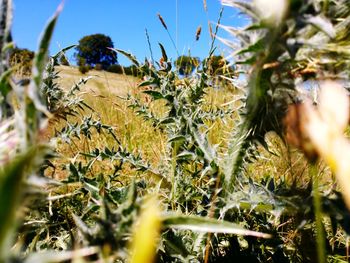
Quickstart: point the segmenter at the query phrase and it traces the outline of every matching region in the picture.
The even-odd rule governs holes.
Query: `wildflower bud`
[[[288,0],[254,0],[254,5],[263,22],[270,26],[278,26],[282,21],[286,14],[288,7]]]

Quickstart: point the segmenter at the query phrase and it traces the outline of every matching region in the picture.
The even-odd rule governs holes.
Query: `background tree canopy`
[[[32,63],[34,56],[34,52],[27,49],[23,49],[15,47],[11,52],[9,60],[10,60],[10,65],[13,66],[17,65],[18,67],[17,71],[19,74],[27,76],[31,74],[32,64]]]
[[[114,48],[113,43],[110,37],[102,34],[94,34],[83,37],[81,40],[80,38],[79,44],[76,48],[77,52],[75,54],[76,59],[79,66],[86,66],[95,67],[99,64],[102,69],[107,69],[111,65],[118,63],[117,58],[117,54],[109,49],[107,48]]]
[[[223,75],[230,74],[234,73],[234,69],[232,65],[231,67],[230,64],[228,61],[226,61],[224,57],[220,55],[212,55],[214,56],[210,56],[208,63],[208,68],[210,72],[209,73],[213,75]]]
[[[187,56],[183,55],[184,56],[180,56],[175,60],[174,64],[179,71],[180,74],[185,76],[189,76],[194,70],[195,68],[199,66],[200,62],[200,59],[196,57]]]

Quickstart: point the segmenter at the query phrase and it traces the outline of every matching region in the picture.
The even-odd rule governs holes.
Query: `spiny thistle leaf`
[[[130,53],[127,52],[123,50],[114,48],[107,48],[114,51],[120,53],[129,59],[135,66],[139,67],[140,65],[140,64],[135,56]]]
[[[320,30],[327,34],[330,38],[334,38],[336,35],[336,31],[332,23],[327,18],[320,15],[318,16],[311,17],[306,21],[316,27]]]
[[[43,75],[47,61],[47,58],[49,47],[55,26],[59,15],[63,8],[63,4],[61,4],[57,9],[56,13],[49,21],[42,35],[39,46],[38,50],[34,58],[33,77],[37,90],[40,87]]]
[[[165,63],[166,62],[168,61],[168,57],[164,47],[161,43],[158,43],[160,47],[162,55],[162,57]]]

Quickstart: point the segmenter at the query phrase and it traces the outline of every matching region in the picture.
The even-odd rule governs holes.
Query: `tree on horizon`
[[[74,55],[76,59],[78,66],[99,67],[105,70],[110,66],[118,63],[117,56],[116,52],[109,49],[114,47],[113,42],[109,36],[102,34],[93,34],[85,36],[79,40],[79,43],[75,50],[77,51]]]

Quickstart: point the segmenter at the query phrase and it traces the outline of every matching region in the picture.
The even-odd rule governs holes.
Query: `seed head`
[[[166,30],[168,30],[167,26],[163,18],[160,14],[159,12],[157,15],[161,23]]]
[[[198,41],[200,37],[201,31],[201,26],[199,26],[196,31],[196,41]]]
[[[207,4],[206,0],[203,0],[204,11],[205,9],[206,13],[208,9],[207,8]]]

